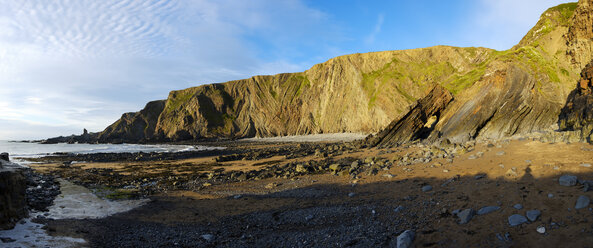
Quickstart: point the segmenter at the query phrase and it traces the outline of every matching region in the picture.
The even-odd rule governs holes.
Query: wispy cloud
[[[376,36],[381,32],[381,29],[383,25],[384,20],[384,16],[383,14],[379,14],[377,18],[377,21],[371,33],[367,36],[366,36],[365,40],[364,40],[367,45],[373,44],[375,41]]]

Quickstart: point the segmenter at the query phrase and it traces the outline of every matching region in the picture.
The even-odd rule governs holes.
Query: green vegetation
[[[560,13],[559,17],[560,19],[558,20],[561,24],[565,26],[569,24],[570,19],[574,13],[574,12],[577,7],[578,3],[576,2],[572,2],[570,3],[560,4],[560,5],[550,8],[544,13],[546,13],[550,11],[554,11]]]
[[[178,91],[175,91],[169,98],[167,102],[167,104],[166,111],[170,113],[180,108],[180,106],[187,102],[193,97],[195,92],[193,87],[189,89],[182,90]]]
[[[540,19],[536,25],[527,33],[519,45],[522,46],[530,45],[531,46],[536,47],[540,46],[540,38],[550,33],[560,26],[569,26],[571,18],[577,6],[576,2],[572,3],[568,3],[559,5],[555,7],[550,8],[541,15]],[[543,39],[542,42],[546,42]]]
[[[550,81],[559,83],[561,81],[556,69],[557,67],[555,63],[552,60],[545,58],[540,49],[530,46],[526,46],[513,50],[509,50],[501,52],[497,52],[497,58],[507,61],[511,61],[518,62],[526,67],[526,69],[546,75]]]
[[[272,96],[273,98],[277,99],[278,94],[276,92],[271,85],[268,87],[269,92]]]
[[[445,88],[449,91],[454,95],[456,95],[465,89],[470,87],[482,77],[485,73],[487,63],[480,63],[478,67],[472,70],[465,74],[461,75],[454,75],[450,81],[444,83],[443,86]]]
[[[304,90],[310,88],[311,84],[311,83],[307,77],[305,76],[300,75],[296,75],[292,77],[294,78],[292,79],[301,82],[297,85],[299,85],[295,95],[297,97],[301,96]]]
[[[119,189],[111,187],[102,187],[98,188],[92,189],[93,193],[99,197],[104,199],[113,200],[123,200],[134,199],[138,197],[138,192],[135,190]]]

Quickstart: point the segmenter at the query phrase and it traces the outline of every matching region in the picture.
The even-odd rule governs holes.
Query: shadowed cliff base
[[[583,70],[581,73],[581,79],[578,81],[577,86],[569,95],[565,106],[560,114],[558,124],[561,131],[569,132],[574,134],[573,141],[574,141],[593,142],[593,64],[592,60]]]

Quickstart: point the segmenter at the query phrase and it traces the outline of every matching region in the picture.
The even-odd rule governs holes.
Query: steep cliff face
[[[592,45],[593,37],[593,0],[582,0],[578,2],[578,7],[574,12],[574,14],[571,19],[569,30],[565,36],[567,47],[568,45],[567,53],[571,59],[571,63],[575,64],[578,68],[583,68],[587,63],[593,59],[593,43]]]
[[[235,138],[244,137],[343,132],[375,132],[386,125],[423,94],[434,82],[438,82],[453,92],[459,92],[473,84],[483,72],[485,63],[492,58],[494,50],[482,48],[458,48],[441,46],[421,49],[358,54],[338,57],[317,65],[303,73],[280,74],[272,76],[258,76],[243,80],[233,81],[222,84],[207,85],[171,92],[168,98],[164,109],[159,118],[156,130],[159,139],[172,140],[223,137]]]
[[[138,112],[124,113],[120,119],[108,127],[98,135],[97,139],[101,142],[111,142],[115,143],[124,142],[138,142],[153,139],[157,121],[164,108],[165,104],[164,100],[159,101],[154,101],[147,103],[144,109]]]
[[[391,51],[341,56],[315,66],[304,72],[255,77],[218,84],[207,85],[171,92],[160,113],[156,110],[149,116],[143,113],[148,107],[136,114],[127,114],[103,132],[101,141],[120,140],[148,140],[157,141],[211,138],[232,138],[340,132],[375,133],[400,116],[434,84],[439,84],[456,98],[444,109],[429,138],[433,140],[446,139],[452,142],[460,142],[479,137],[494,138],[547,129],[554,123],[587,58],[591,59],[592,0],[582,0],[577,3],[562,4],[546,11],[535,26],[518,45],[507,51],[497,51],[485,48],[461,48],[442,46],[400,51]]]
[[[561,131],[571,131],[576,133],[578,137],[575,137],[582,141],[593,142],[593,60],[583,70],[581,74],[581,78],[577,84],[576,89],[570,94],[564,107],[561,112],[558,123]]]

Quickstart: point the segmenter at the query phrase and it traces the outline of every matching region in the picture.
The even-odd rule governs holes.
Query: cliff
[[[582,141],[593,142],[593,60],[583,70],[581,74],[581,78],[577,84],[576,88],[569,96],[566,104],[562,110],[558,121],[560,130],[563,131],[573,132],[574,138]]]
[[[193,140],[207,138],[234,138],[343,132],[376,133],[395,119],[405,115],[411,105],[423,97],[436,83],[455,97],[442,112],[428,139],[446,139],[452,142],[460,142],[479,137],[496,138],[549,129],[557,122],[560,111],[586,63],[592,59],[593,0],[582,0],[577,3],[562,4],[543,13],[539,21],[515,47],[506,51],[500,51],[484,48],[463,48],[443,46],[399,51],[389,51],[341,56],[315,66],[304,72],[252,77],[248,79],[205,85],[171,92],[166,100],[150,103],[140,112],[126,114],[98,135],[100,142],[124,142]]]

